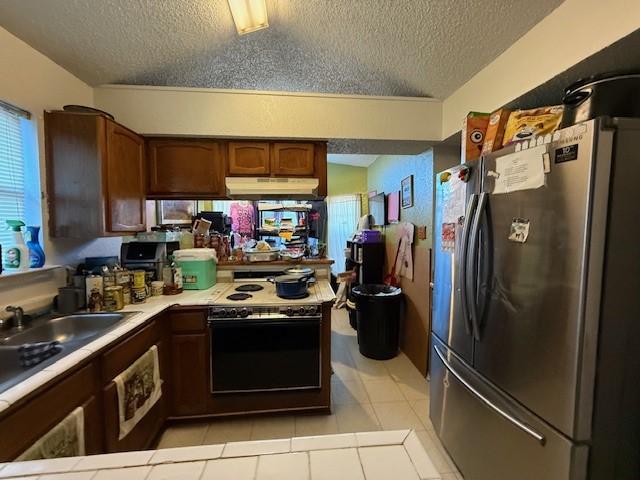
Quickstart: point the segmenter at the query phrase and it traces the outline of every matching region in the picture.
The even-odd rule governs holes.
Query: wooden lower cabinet
[[[85,442],[85,449],[87,454],[101,453],[104,449],[103,444],[103,424],[101,412],[101,400],[97,394],[99,386],[99,374],[96,362],[92,362],[34,397],[2,418],[0,424],[0,461],[9,461],[19,456],[79,406],[84,407]]]
[[[208,338],[207,333],[197,333],[193,334],[174,334],[171,341],[172,367],[172,416],[185,416],[206,414],[210,395],[209,391]]]
[[[112,452],[138,450],[150,448],[160,432],[167,417],[167,407],[168,385],[165,379],[168,366],[163,360],[166,356],[166,344],[162,341],[158,341],[155,345],[157,346],[160,359],[160,376],[163,381],[162,390],[162,395],[155,404],[124,438],[119,439],[119,407],[116,383],[112,381],[104,388],[103,397],[103,410],[105,429],[105,451]],[[150,345],[140,351],[137,359],[152,346]]]

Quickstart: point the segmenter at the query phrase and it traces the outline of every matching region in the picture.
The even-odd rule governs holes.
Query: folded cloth
[[[21,367],[31,367],[36,365],[56,354],[60,352],[63,348],[59,341],[52,341],[50,342],[39,342],[27,344],[24,344],[18,347],[19,360]]]
[[[56,458],[78,456],[85,456],[84,419],[84,411],[83,407],[77,407],[61,421],[41,437],[30,447],[17,458],[16,461],[23,461]]]

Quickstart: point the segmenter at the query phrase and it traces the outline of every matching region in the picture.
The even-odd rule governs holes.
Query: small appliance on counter
[[[201,290],[209,288],[216,284],[217,259],[215,250],[208,248],[197,248],[191,249],[177,250],[173,252],[174,261],[182,270],[182,274],[183,288],[189,290]]]
[[[155,272],[155,278],[158,279],[162,277],[162,266],[166,262],[168,257],[172,255],[174,251],[179,250],[180,246],[178,241],[157,242],[137,241],[126,242],[121,244],[121,265],[130,270],[142,270]]]

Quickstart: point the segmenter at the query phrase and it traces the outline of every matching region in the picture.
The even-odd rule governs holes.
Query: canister
[[[134,304],[144,303],[146,300],[147,294],[147,290],[145,286],[141,287],[133,287],[131,290],[131,303]]]
[[[137,288],[137,289],[144,288],[146,284],[146,272],[143,270],[134,270],[133,273],[133,285],[134,289]]]
[[[103,277],[100,275],[88,275],[85,280],[86,288],[85,286],[86,304],[89,305],[90,301],[91,295],[94,294],[94,299],[97,292],[102,299],[103,291]]]
[[[112,311],[121,310],[124,306],[123,286],[110,286],[104,288],[104,309],[107,311]]]

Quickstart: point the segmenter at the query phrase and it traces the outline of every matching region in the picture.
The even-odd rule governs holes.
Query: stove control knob
[[[234,308],[232,308],[228,310],[228,317],[233,318],[235,318],[237,315],[237,310]]]
[[[217,311],[217,316],[220,317],[225,317],[227,314],[226,309],[222,308]]]
[[[315,315],[318,311],[318,310],[317,306],[309,306],[307,309],[307,314],[311,315]]]
[[[250,313],[248,309],[246,308],[241,308],[239,312],[240,317],[244,318],[248,316]]]
[[[291,307],[287,307],[286,312],[287,315],[289,316],[293,316],[294,314],[294,309]]]
[[[299,315],[303,315],[307,312],[306,311],[305,307],[301,307],[303,306],[299,307],[298,311]]]

